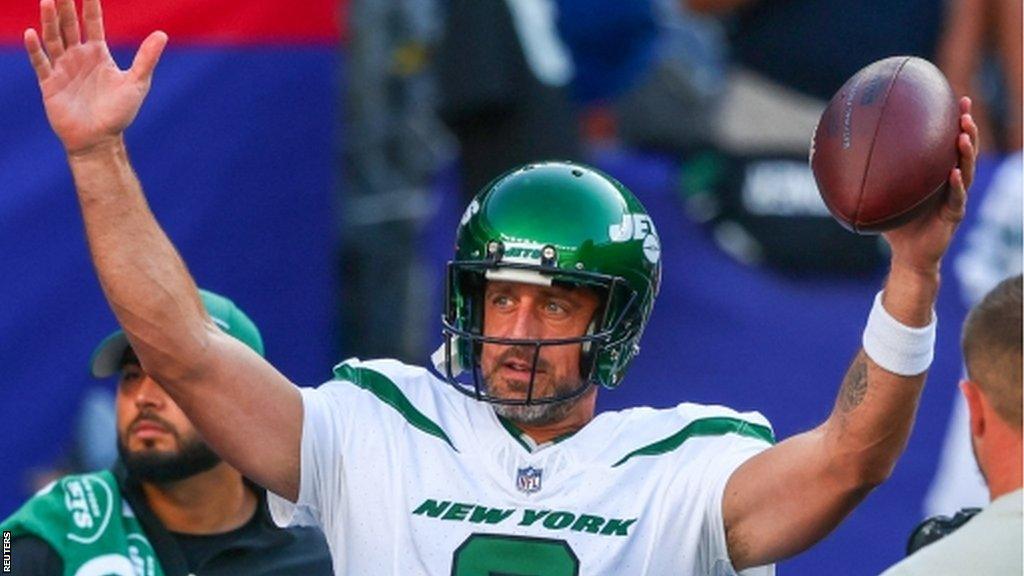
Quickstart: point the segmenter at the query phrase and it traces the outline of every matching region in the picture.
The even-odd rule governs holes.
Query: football
[[[909,56],[898,56],[877,61],[860,70],[843,85],[826,107],[815,130],[810,152],[810,163],[820,194],[831,213],[844,227],[861,234],[874,234],[897,227],[911,220],[944,196],[947,180],[958,159],[959,114],[957,101],[945,76],[927,60]]]

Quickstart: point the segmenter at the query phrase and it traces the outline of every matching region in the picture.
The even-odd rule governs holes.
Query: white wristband
[[[901,376],[914,376],[927,371],[933,359],[937,319],[933,309],[931,321],[927,326],[918,328],[906,326],[891,316],[882,306],[882,291],[876,295],[863,335],[862,343],[865,353],[878,365],[888,371]]]

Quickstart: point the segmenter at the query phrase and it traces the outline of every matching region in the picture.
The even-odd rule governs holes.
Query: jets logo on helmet
[[[626,214],[621,223],[609,225],[609,236],[612,242],[625,242],[631,240],[641,240],[645,257],[652,263],[657,263],[660,258],[660,242],[654,227],[653,222],[647,214]]]
[[[492,182],[478,194],[464,212],[457,233],[455,258],[448,264],[445,313],[443,319],[444,343],[434,357],[436,367],[458,390],[480,400],[503,404],[540,404],[565,400],[580,395],[593,385],[613,388],[620,384],[630,363],[639,351],[639,341],[648,320],[661,278],[660,242],[652,220],[635,196],[616,180],[592,168],[570,162],[546,162],[517,168]],[[483,290],[489,279],[547,285],[586,286],[601,295],[602,303],[589,331],[577,338],[556,340],[489,338],[483,334]],[[485,342],[532,348],[538,356],[543,347],[578,343],[582,350],[579,386],[564,395],[533,397],[533,373],[525,400],[510,400],[489,395],[482,380],[479,364],[480,349]]]

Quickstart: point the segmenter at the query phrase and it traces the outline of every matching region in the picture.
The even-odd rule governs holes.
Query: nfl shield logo
[[[542,470],[530,467],[517,469],[517,488],[522,492],[528,494],[541,490]]]

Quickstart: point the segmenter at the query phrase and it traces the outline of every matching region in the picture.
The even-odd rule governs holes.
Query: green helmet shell
[[[651,311],[659,287],[661,273],[660,242],[652,220],[635,196],[616,180],[588,166],[566,162],[547,162],[522,166],[496,179],[479,193],[463,213],[457,233],[455,260],[449,264],[445,329],[449,379],[453,380],[450,360],[453,353],[462,368],[476,368],[475,348],[488,338],[482,335],[482,287],[487,279],[533,282],[539,277],[553,283],[588,286],[597,290],[605,300],[590,331],[576,340],[584,346],[582,373],[585,386],[596,384],[612,389],[620,383],[630,362],[639,351],[639,341]],[[555,344],[538,340],[523,342],[536,347]],[[477,386],[472,395],[481,399],[488,399]],[[558,401],[561,397],[530,402]]]

